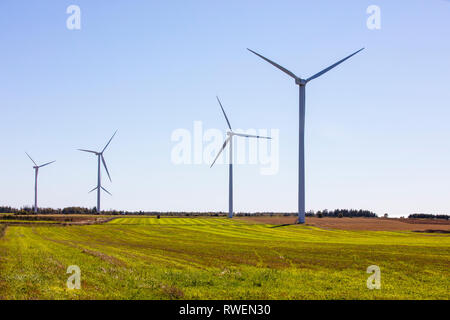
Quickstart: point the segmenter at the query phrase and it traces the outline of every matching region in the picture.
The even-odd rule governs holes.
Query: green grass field
[[[106,224],[83,226],[53,226],[33,225],[9,226],[0,241],[0,299],[450,299],[450,236],[445,234],[429,234],[409,232],[356,231],[327,230],[299,225],[281,226],[260,224],[222,218],[126,218],[114,219]],[[366,288],[367,268],[370,264],[381,267],[381,290],[370,290]],[[70,275],[65,272],[70,264],[81,267],[82,289],[68,290],[65,283]]]

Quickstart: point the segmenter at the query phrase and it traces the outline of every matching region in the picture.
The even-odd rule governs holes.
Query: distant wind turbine
[[[103,187],[102,188],[101,181],[101,162],[102,162],[107,174],[110,181],[112,182],[103,154],[106,149],[117,132],[117,130],[116,130],[113,135],[105,146],[102,151],[99,152],[90,150],[82,149],[77,149],[80,151],[87,152],[95,154],[98,158],[98,172],[97,183],[97,187],[93,188],[89,193],[94,192],[92,191],[97,190],[97,213],[100,213],[101,211],[100,201],[101,191],[102,190],[109,194],[109,195],[113,195]]]
[[[310,77],[306,79],[303,79],[276,63],[259,54],[254,51],[246,48],[251,52],[276,67],[294,79],[296,84],[299,86],[299,159],[298,182],[298,222],[302,224],[305,222],[305,177],[304,154],[304,143],[305,121],[305,87],[308,82],[319,77],[358,53],[365,48],[361,49]]]
[[[228,218],[233,218],[233,158],[232,154],[233,146],[232,144],[233,140],[233,136],[236,136],[250,138],[258,138],[271,139],[270,137],[266,137],[254,135],[242,134],[233,132],[228,118],[221,103],[220,98],[216,97],[219,104],[221,108],[229,129],[231,130],[226,133],[228,137],[224,142],[222,147],[213,162],[210,167],[212,167],[229,142],[229,150],[230,148],[229,157],[229,209]]]
[[[38,188],[37,186],[38,180],[38,174],[39,168],[41,168],[55,162],[56,161],[52,161],[39,166],[36,163],[27,152],[25,152],[30,159],[34,164],[33,169],[34,167],[35,173],[35,196],[34,207],[34,211],[37,215],[38,212],[37,199]]]

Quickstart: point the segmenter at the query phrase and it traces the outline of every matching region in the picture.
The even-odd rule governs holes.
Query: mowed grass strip
[[[49,221],[41,220],[37,221],[23,220],[2,220],[0,216],[0,224],[55,224],[59,222],[55,221]]]
[[[0,242],[0,298],[7,299],[449,299],[450,236],[446,235],[426,234],[407,232],[384,232],[327,230],[299,225],[283,226],[258,224],[221,218],[183,218],[125,217],[115,219],[106,224],[86,226],[9,226]],[[382,290],[370,290],[366,288],[367,267],[374,264],[381,267]],[[82,290],[68,290],[66,268],[72,264],[81,267]]]
[[[128,225],[197,225],[210,225],[227,224],[234,223],[232,224],[240,223],[244,224],[245,222],[234,221],[224,218],[197,217],[193,218],[166,217],[159,218],[154,217],[125,217],[123,218],[116,218],[107,223],[109,224]]]

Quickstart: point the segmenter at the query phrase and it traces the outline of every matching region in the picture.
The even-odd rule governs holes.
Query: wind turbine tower
[[[37,200],[38,198],[38,175],[39,169],[50,164],[55,162],[56,161],[52,161],[39,166],[36,163],[31,157],[28,153],[25,152],[30,159],[33,163],[34,164],[33,168],[35,171],[35,192],[34,207],[34,211],[36,215],[38,212]]]
[[[305,122],[305,91],[307,83],[312,80],[317,78],[326,73],[340,64],[358,53],[364,49],[364,47],[350,55],[312,76],[306,79],[302,79],[290,71],[276,63],[248,48],[248,50],[274,66],[294,79],[297,86],[299,86],[299,152],[298,185],[298,223],[304,224],[305,220],[305,176],[304,153],[304,144]]]
[[[228,118],[226,114],[219,98],[217,96],[217,100],[221,108],[229,129],[230,131],[226,132],[228,137],[223,144],[223,145],[210,167],[212,167],[222,152],[226,147],[229,142],[229,202],[229,207],[228,218],[233,218],[233,151],[233,136],[236,136],[248,138],[256,138],[271,139],[270,137],[266,137],[254,135],[242,134],[233,132]]]
[[[112,182],[106,163],[103,154],[106,149],[117,132],[117,130],[116,130],[108,142],[102,150],[103,151],[95,151],[83,149],[77,149],[80,151],[91,153],[95,154],[97,156],[97,160],[98,164],[97,165],[98,169],[97,182],[97,186],[90,191],[88,192],[90,193],[97,189],[97,213],[101,213],[101,189],[110,195],[112,195],[111,193],[104,188],[101,184],[101,164],[102,162],[105,169],[109,179]]]

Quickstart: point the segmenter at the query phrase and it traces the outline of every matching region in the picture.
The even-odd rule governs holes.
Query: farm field
[[[413,219],[383,218],[361,218],[357,217],[349,218],[342,218],[326,217],[322,218],[310,217],[306,217],[305,225],[310,226],[314,226],[328,229],[372,231],[419,231],[450,232],[450,222],[447,220]],[[296,218],[291,216],[287,217],[282,216],[278,217],[267,217],[259,216],[257,217],[236,217],[237,220],[249,221],[257,223],[276,224],[295,224]]]
[[[103,224],[62,226],[37,224],[9,225],[0,240],[0,299],[450,299],[450,234],[412,232],[410,229],[391,231],[343,230],[312,225],[322,219],[307,220],[307,225],[289,225],[273,218],[258,219],[188,218],[120,217]],[[371,265],[378,265],[381,270],[381,290],[370,290],[366,288],[367,268]],[[69,276],[66,271],[71,264],[81,268],[81,290],[68,290],[65,284]],[[0,225],[0,236],[7,225]]]

